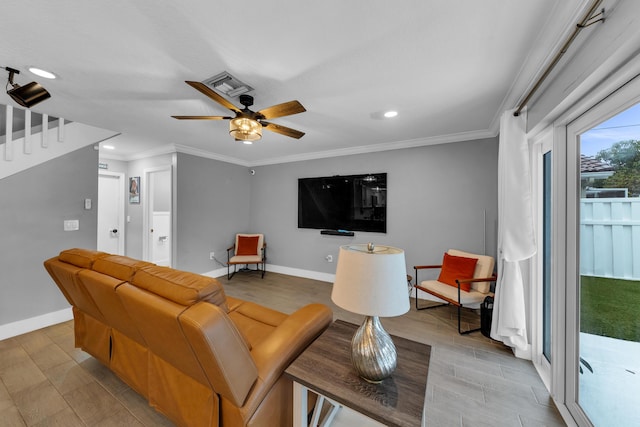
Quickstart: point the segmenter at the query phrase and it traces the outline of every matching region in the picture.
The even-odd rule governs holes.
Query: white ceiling
[[[0,20],[0,64],[21,70],[15,80],[22,85],[36,79],[53,95],[32,110],[122,133],[109,142],[117,148],[112,154],[125,159],[173,146],[242,164],[253,165],[496,136],[501,111],[515,107],[581,13],[587,0],[439,0],[392,1],[372,0],[333,0],[313,2],[294,0],[227,2],[204,0],[174,1],[128,0],[4,0]],[[254,88],[254,111],[297,98],[308,112],[271,121],[307,133],[300,141],[265,130],[262,140],[250,146],[235,142],[228,134],[227,121],[177,121],[170,115],[229,115],[228,111],[184,83],[185,79],[200,81],[226,70]],[[52,82],[30,74],[25,68],[33,65],[54,72],[60,77]],[[376,116],[389,108],[400,112],[397,118],[382,120]],[[0,104],[13,104],[2,90]]]

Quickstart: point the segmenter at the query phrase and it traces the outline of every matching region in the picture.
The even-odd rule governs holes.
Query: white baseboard
[[[65,309],[10,323],[2,325],[0,325],[0,340],[2,340],[37,330],[49,326],[71,320],[73,316],[71,307]]]
[[[269,264],[267,264],[266,274],[271,272],[306,278],[333,283],[335,279],[335,274],[331,274],[288,267]],[[219,278],[227,275],[227,269],[224,267],[201,274],[210,277]]]
[[[335,281],[335,274],[325,273],[282,266],[272,265],[268,265],[267,269],[267,273],[270,271],[277,273],[300,277],[321,281],[332,283]]]
[[[227,275],[227,269],[225,266],[224,268],[220,268],[208,272],[202,273],[202,275],[214,278],[219,278]]]

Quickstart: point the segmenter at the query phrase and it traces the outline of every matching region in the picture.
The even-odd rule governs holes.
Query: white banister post
[[[42,140],[41,144],[43,148],[47,148],[48,146],[48,115],[46,114],[42,114],[42,124],[41,128]]]
[[[64,119],[62,118],[58,118],[58,134],[57,139],[58,137],[58,142],[64,142]]]
[[[13,160],[13,128],[12,130],[13,122],[13,107],[9,105],[6,105],[6,122],[5,131],[6,129],[5,138],[5,149],[4,158],[7,162]]]
[[[32,146],[31,131],[32,129],[31,110],[27,109],[25,112],[24,139],[24,143],[23,150],[24,154],[32,154]]]

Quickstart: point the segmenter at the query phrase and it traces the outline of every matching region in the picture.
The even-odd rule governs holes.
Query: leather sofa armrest
[[[273,385],[281,376],[290,363],[324,331],[333,321],[333,312],[328,306],[321,304],[310,304],[299,309],[288,317],[264,340],[253,348],[251,352],[254,361],[258,369],[258,380],[254,386],[243,408],[250,414],[257,408],[263,398]]]

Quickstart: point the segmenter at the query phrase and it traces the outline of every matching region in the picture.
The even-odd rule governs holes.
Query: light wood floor
[[[413,305],[411,311],[401,317],[381,319],[389,333],[432,345],[432,352],[425,401],[426,426],[561,426],[565,425],[531,363],[514,357],[509,349],[477,333],[466,336],[458,335],[454,319],[455,311],[447,306],[418,312]],[[70,321],[0,342],[0,426],[173,426],[171,422],[148,406],[144,400],[95,359],[73,346],[73,326]],[[238,274],[230,281],[220,278],[228,295],[253,301],[289,314],[307,303],[320,302],[329,305],[334,311],[334,317],[359,324],[363,318],[336,307],[330,300],[331,283],[317,281],[267,272],[264,279],[255,274]],[[355,415],[345,411],[337,425],[363,425]],[[464,319],[478,324],[480,316],[468,311]]]

